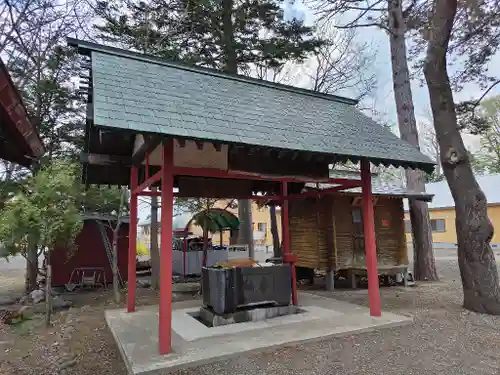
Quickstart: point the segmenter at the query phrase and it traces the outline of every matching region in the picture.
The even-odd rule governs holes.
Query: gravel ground
[[[243,355],[236,359],[176,372],[175,375],[229,374],[254,375],[260,374],[287,375],[299,374],[304,375],[388,375],[433,374],[466,375],[500,374],[500,317],[486,316],[468,312],[461,308],[461,287],[457,261],[442,261],[438,260],[437,265],[442,281],[438,283],[425,283],[413,288],[382,288],[382,300],[383,308],[389,311],[414,314],[414,323],[410,326],[339,338],[312,344],[306,344],[250,356]],[[366,289],[357,291],[335,291],[334,296],[339,299],[368,306]],[[316,292],[327,296],[328,292]]]
[[[0,268],[0,296],[5,297],[13,295],[18,296],[16,295],[22,294],[24,287],[24,275],[17,270],[11,270],[7,269],[5,270]]]
[[[382,288],[383,308],[390,311],[413,314],[415,318],[412,326],[385,330],[329,340],[318,343],[287,347],[254,355],[242,355],[235,359],[175,372],[171,375],[232,374],[244,375],[273,374],[350,375],[432,374],[469,375],[500,374],[500,317],[485,316],[464,311],[461,307],[461,288],[456,261],[438,260],[437,265],[442,281],[438,283],[424,283],[412,288]],[[0,375],[9,374],[125,375],[126,371],[103,317],[103,309],[113,306],[108,295],[98,295],[88,294],[87,300],[79,301],[76,307],[65,313],[58,314],[54,327],[47,331],[41,327],[39,320],[35,319],[18,328],[8,330],[0,339],[9,342],[0,347]],[[334,292],[335,298],[367,306],[366,290],[349,291]],[[155,296],[144,292],[139,301],[146,304],[155,302]],[[323,296],[329,293],[317,291]]]

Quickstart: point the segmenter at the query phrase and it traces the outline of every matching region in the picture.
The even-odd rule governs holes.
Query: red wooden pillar
[[[364,233],[366,258],[368,278],[368,289],[370,309],[370,316],[381,316],[381,305],[379,288],[378,271],[376,249],[376,244],[375,225],[373,204],[371,176],[370,165],[369,161],[363,160],[361,164],[362,194]]]
[[[289,202],[287,198],[288,194],[287,189],[287,182],[282,182],[282,207],[281,211],[282,231],[282,245],[283,259],[285,263],[290,263],[291,267],[292,277],[292,302],[294,305],[298,305],[298,300],[296,284],[295,260],[293,255],[290,250],[289,223]]]
[[[159,350],[160,354],[168,354],[171,350],[171,328],[172,306],[172,248],[173,214],[173,140],[169,139],[162,147],[162,156],[163,164],[161,176],[161,233],[160,256],[160,291],[159,314]]]
[[[131,192],[130,199],[130,215],[129,234],[128,269],[128,283],[127,306],[127,311],[131,312],[135,311],[136,278],[136,256],[137,252],[136,248],[137,232],[137,227],[138,207],[137,209],[138,199],[137,192],[134,192],[138,185],[138,170],[137,166],[131,166],[131,175],[130,188]]]

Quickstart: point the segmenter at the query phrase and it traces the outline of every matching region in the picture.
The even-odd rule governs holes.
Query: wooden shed
[[[360,270],[366,269],[365,243],[363,227],[362,196],[355,188],[349,191],[318,197],[313,197],[290,202],[290,235],[291,247],[297,255],[297,266],[325,271]],[[430,200],[433,196],[423,193],[412,193],[403,188],[387,185],[381,185],[373,184],[373,196],[377,255],[378,267],[381,274],[385,270],[397,269],[408,265],[408,252],[405,235],[403,198],[414,198],[424,200]]]
[[[109,243],[112,244],[112,230],[109,224],[112,223],[109,218],[102,216],[85,216],[82,230],[76,238],[77,250],[71,251],[65,248],[59,248],[55,249],[51,256],[52,272],[52,286],[56,287],[60,287],[65,285],[69,282],[74,270],[85,269],[92,273],[96,270],[101,270],[100,281],[112,282],[112,272],[110,262],[106,251],[105,244],[101,231],[103,229]],[[128,253],[128,241],[129,219],[121,224],[118,241],[118,268],[123,281],[127,281]],[[79,277],[74,274],[73,277],[73,284]]]

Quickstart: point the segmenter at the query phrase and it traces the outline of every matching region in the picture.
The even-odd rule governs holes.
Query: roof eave
[[[320,155],[332,155],[335,164],[339,162],[344,163],[350,161],[354,163],[358,163],[362,160],[367,160],[375,165],[382,165],[387,166],[402,167],[406,169],[417,169],[430,174],[434,171],[436,163],[429,158],[427,162],[423,161],[413,161],[393,159],[391,158],[384,159],[367,156],[336,154],[301,150],[289,148],[285,149],[280,149],[274,148],[274,149],[287,151],[304,152],[312,153]],[[170,136],[165,134],[151,133],[149,134],[156,134],[174,138],[207,142],[215,142],[223,144],[240,146],[257,147],[256,145],[237,142],[223,142],[219,140],[211,139],[201,139],[194,137],[186,137]],[[130,132],[130,129],[112,127],[98,124],[93,122],[86,130],[87,134],[87,129],[90,130],[93,126],[94,128],[109,129],[115,131]],[[85,151],[91,152],[93,150],[87,149]],[[378,174],[374,173],[375,177]]]
[[[22,98],[15,86],[9,73],[6,67],[0,57],[0,81],[3,80],[7,83],[4,89],[10,89],[15,96],[13,99],[22,110],[25,122],[24,127],[29,128],[29,131],[21,131],[18,126],[23,126],[23,124],[19,124],[11,118],[11,120],[17,132],[19,132],[31,152],[33,158],[25,157],[27,165],[31,165],[35,159],[41,158],[45,151],[44,146],[37,129],[36,128],[31,121],[28,114]],[[12,115],[7,111],[10,117]]]

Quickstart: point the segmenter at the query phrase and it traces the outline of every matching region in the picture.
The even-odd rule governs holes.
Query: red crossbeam
[[[159,171],[152,176],[148,178],[133,191],[134,194],[141,195],[147,195],[148,192],[144,192],[145,189],[149,187],[154,183],[159,181],[161,179],[162,173],[162,169],[159,170]]]
[[[209,168],[174,167],[174,175],[181,175],[185,176],[213,178],[236,179],[284,182],[293,182],[304,183],[311,182],[324,183],[339,184],[352,183],[352,179],[321,178],[299,177],[283,177],[236,171],[228,171],[217,169]]]
[[[325,178],[313,179],[306,177],[283,177],[232,171],[227,171],[211,168],[203,168],[173,167],[174,176],[179,175],[198,177],[233,179],[239,179],[265,181],[306,183],[309,182],[336,184],[341,185],[318,191],[312,191],[300,194],[294,194],[287,197],[290,200],[298,199],[309,196],[320,196],[350,188],[361,186],[361,180],[330,178]],[[138,186],[134,193],[143,196],[154,196],[155,192],[143,191],[148,188],[154,183],[160,180],[161,174],[161,170],[152,176],[147,178],[143,183]],[[247,199],[262,200],[279,200],[282,196],[252,196]]]
[[[293,194],[286,197],[287,200],[294,200],[303,198],[308,197],[319,197],[344,190],[361,186],[361,180],[348,180],[351,182],[347,183],[347,182],[341,185],[325,189],[320,190],[310,191],[298,194]],[[253,195],[246,197],[233,197],[240,199],[260,200],[273,201],[278,201],[282,200],[282,195]],[[143,196],[159,196],[162,194],[159,192],[145,191],[141,191],[136,195]],[[178,195],[180,193],[174,193],[174,197]],[[223,197],[226,198],[234,198],[232,197]]]

